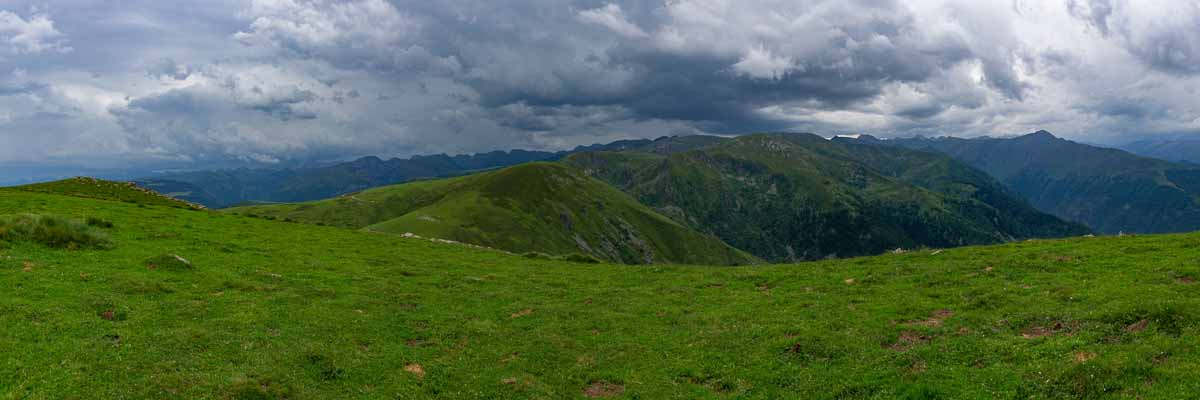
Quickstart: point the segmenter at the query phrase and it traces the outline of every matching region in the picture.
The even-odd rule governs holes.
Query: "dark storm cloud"
[[[501,148],[561,148],[613,139],[683,133],[740,133],[767,130],[809,130],[824,133],[1007,135],[1040,129],[1104,140],[1129,132],[1186,132],[1200,129],[1200,111],[1193,94],[1200,89],[1200,5],[1182,0],[1152,8],[1129,0],[912,0],[627,0],[459,0],[455,1],[365,0],[130,1],[117,8],[102,0],[66,0],[44,5],[0,1],[0,132],[34,129],[47,132],[44,139],[0,133],[0,161],[31,161],[47,155],[128,161],[146,155],[155,159],[266,162],[418,153],[486,151]]]
[[[1133,3],[1127,3],[1121,8],[1114,7],[1114,0],[1069,0],[1068,5],[1072,15],[1085,21],[1104,35],[1113,35],[1123,42],[1126,49],[1152,68],[1175,74],[1200,74],[1200,4],[1193,2],[1154,4],[1145,4],[1140,7]],[[1161,13],[1149,21],[1143,17],[1147,8]]]
[[[897,82],[920,82],[974,56],[962,38],[952,35],[926,39],[913,33],[920,30],[908,11],[898,2],[853,2],[857,6],[871,10],[871,16],[843,25],[827,26],[829,39],[817,48],[797,51],[803,59],[769,77],[740,73],[735,67],[756,44],[752,34],[734,51],[711,52],[701,47],[674,51],[653,42],[652,33],[672,29],[673,20],[662,15],[664,10],[627,3],[576,2],[566,7],[560,2],[527,1],[484,8],[463,18],[462,6],[425,4],[413,7],[437,19],[428,47],[435,53],[458,60],[463,68],[459,79],[480,93],[480,105],[495,109],[518,103],[536,106],[535,112],[554,113],[553,107],[622,106],[638,118],[692,121],[716,131],[731,132],[784,127],[786,123],[757,115],[757,108],[777,103],[808,102],[833,110],[877,97],[884,86]],[[1006,65],[987,62],[989,82],[1018,98],[1024,87],[1005,71]],[[618,12],[614,26],[593,26],[579,21],[582,12]],[[826,2],[785,6],[799,18],[836,17],[835,13],[803,15],[808,6]],[[541,123],[509,124],[514,127],[542,131],[549,127]],[[780,38],[775,40],[784,46],[790,38]]]

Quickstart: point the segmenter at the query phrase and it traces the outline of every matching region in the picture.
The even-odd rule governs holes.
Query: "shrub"
[[[184,270],[190,270],[194,268],[194,265],[189,261],[180,256],[173,254],[163,254],[147,259],[144,263],[147,268],[179,271]]]
[[[533,251],[522,254],[523,257],[533,259],[553,259],[550,255],[544,253]]]
[[[114,226],[113,222],[101,218],[95,217],[88,217],[86,220],[86,225],[99,228],[113,228]]]
[[[563,258],[564,261],[579,263],[598,264],[602,262],[593,256],[575,253],[576,254],[571,254],[564,257]]]
[[[106,249],[112,247],[112,242],[105,234],[92,227],[77,221],[50,215],[22,214],[19,215],[0,216],[0,240],[11,242],[28,241],[37,243],[54,248],[77,249]]]

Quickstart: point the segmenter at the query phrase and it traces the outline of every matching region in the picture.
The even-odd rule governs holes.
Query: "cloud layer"
[[[507,148],[557,148],[616,139],[702,132],[727,134],[769,130],[812,131],[825,134],[866,133],[882,136],[929,135],[1007,135],[1046,129],[1074,139],[1113,143],[1151,135],[1200,135],[1200,4],[1183,0],[1148,4],[1131,0],[991,1],[941,0],[674,0],[652,1],[539,0],[438,2],[398,0],[131,1],[119,10],[100,0],[72,0],[36,6],[0,2],[0,163],[79,163],[91,166],[266,164],[439,152],[461,153]]]

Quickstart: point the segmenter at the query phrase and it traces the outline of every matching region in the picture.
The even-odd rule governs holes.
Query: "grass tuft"
[[[147,259],[144,263],[147,268],[152,269],[158,269],[176,271],[180,271],[191,270],[195,268],[192,262],[180,256],[173,254],[163,254]]]
[[[89,226],[100,228],[110,229],[114,227],[114,225],[111,221],[96,217],[88,217],[85,222]]]
[[[291,387],[270,380],[250,378],[236,381],[229,389],[231,399],[239,400],[278,400],[295,398]]]
[[[563,261],[578,263],[595,264],[601,263],[601,261],[593,256],[581,254],[576,253],[568,255],[562,258]]]
[[[11,242],[35,242],[52,248],[69,249],[107,249],[113,246],[112,241],[104,234],[94,228],[77,221],[51,215],[23,214],[17,215],[0,216],[0,240]]]

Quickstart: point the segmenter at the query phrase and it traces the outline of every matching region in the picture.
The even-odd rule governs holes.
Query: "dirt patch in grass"
[[[1060,321],[1056,321],[1051,324],[1045,325],[1039,325],[1031,326],[1021,331],[1021,337],[1025,339],[1035,339],[1054,336],[1057,335],[1065,335],[1069,336],[1073,334],[1071,327],[1067,324]]]
[[[738,390],[737,382],[728,380],[716,375],[692,373],[685,373],[678,376],[675,380],[676,382],[699,386],[715,393],[725,394],[733,392]]]
[[[515,313],[511,314],[511,318],[518,318],[530,315],[534,313],[534,309],[524,309]]]
[[[895,342],[888,346],[887,347],[895,351],[901,352],[905,352],[913,348],[927,343],[932,340],[932,337],[920,334],[920,333],[912,331],[903,331],[898,337]]]
[[[127,313],[115,306],[110,306],[106,307],[99,307],[96,312],[96,316],[103,320],[117,322],[125,321],[128,317]]]
[[[625,390],[623,385],[616,384],[605,381],[597,381],[590,384],[586,387],[583,390],[584,395],[589,398],[605,398],[617,396],[623,394]]]
[[[938,327],[942,326],[945,320],[955,315],[953,311],[944,309],[933,312],[928,319],[920,320],[911,320],[904,322],[904,325],[915,326],[934,327]]]
[[[924,373],[927,369],[927,363],[920,359],[914,359],[910,361],[909,366],[906,371],[909,375],[918,375]]]
[[[1075,351],[1072,358],[1075,363],[1083,363],[1091,360],[1097,357],[1097,353],[1086,351]]]
[[[1149,323],[1149,319],[1143,319],[1136,322],[1126,327],[1125,331],[1132,333],[1142,332],[1148,327]]]
[[[422,365],[417,363],[410,363],[405,366],[404,369],[407,372],[412,374],[419,379],[424,379],[426,372]]]

